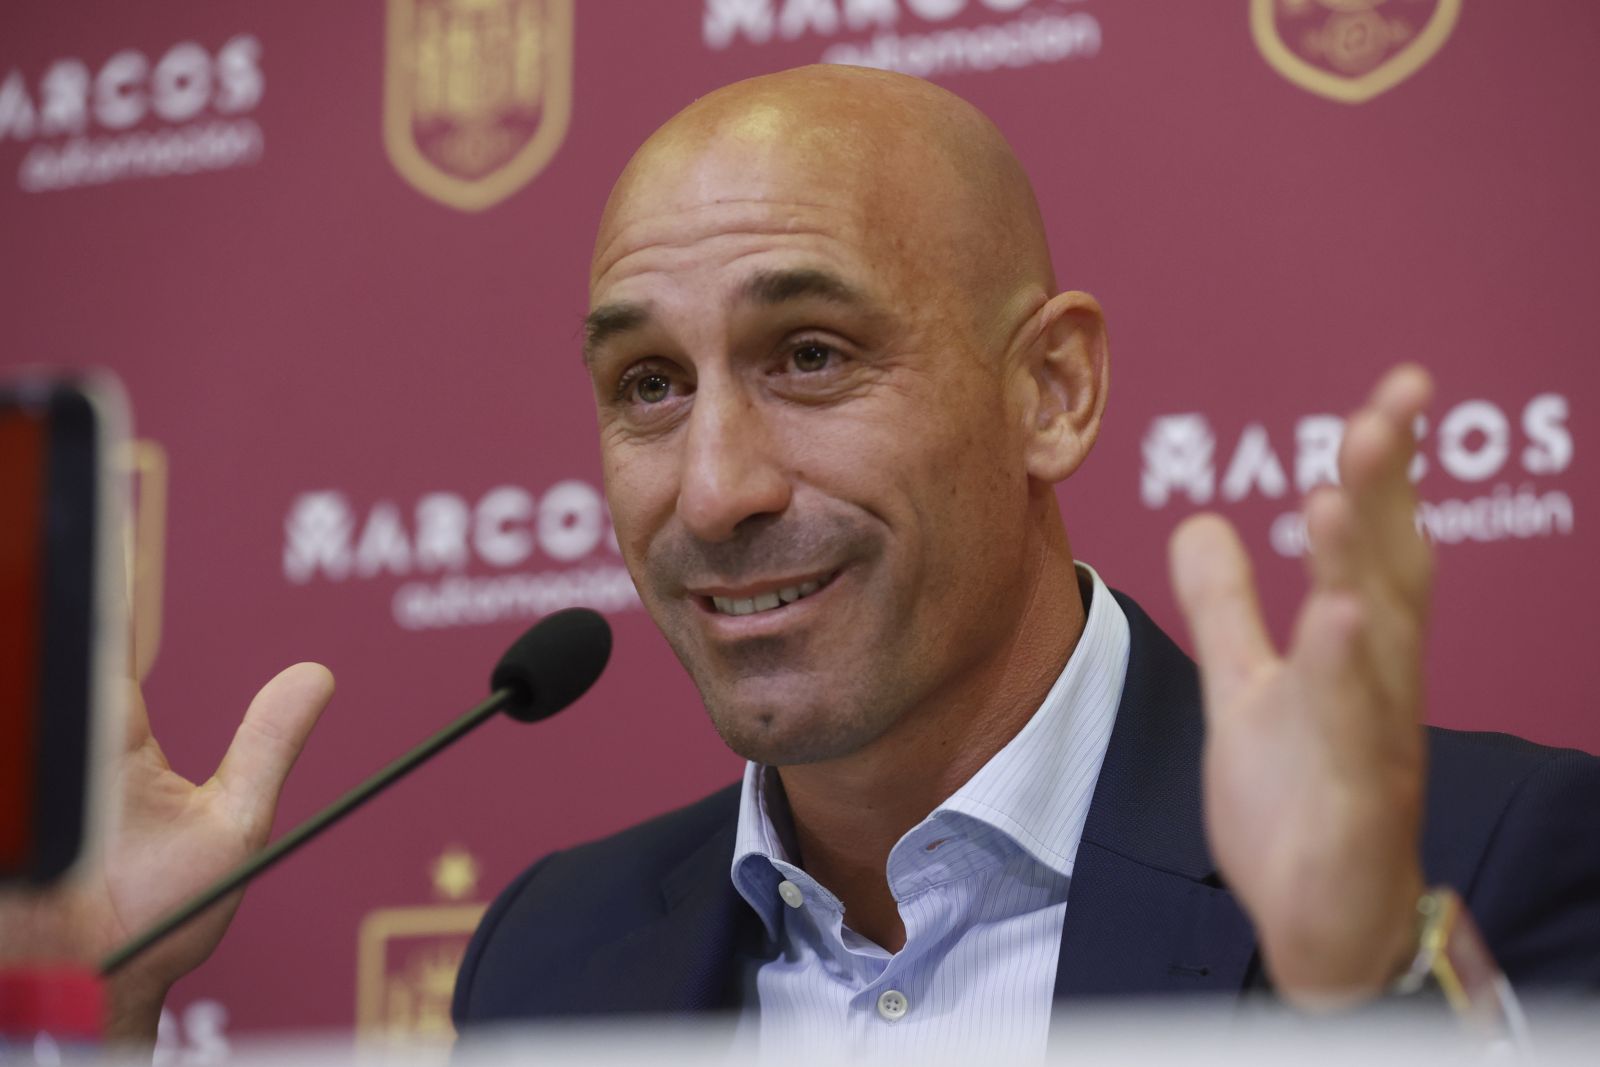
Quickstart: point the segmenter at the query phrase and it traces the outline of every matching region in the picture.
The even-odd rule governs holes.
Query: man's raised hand
[[[1301,1005],[1337,1005],[1377,993],[1406,965],[1415,947],[1415,905],[1423,888],[1418,843],[1425,779],[1421,662],[1432,580],[1432,554],[1415,526],[1416,498],[1407,473],[1414,450],[1413,423],[1430,399],[1432,381],[1415,365],[1389,371],[1347,426],[1339,458],[1340,486],[1319,488],[1305,503],[1310,587],[1285,654],[1275,651],[1263,626],[1247,555],[1233,527],[1216,515],[1195,516],[1177,528],[1170,545],[1172,580],[1194,642],[1203,685],[1207,727],[1203,775],[1208,839],[1221,872],[1255,923],[1269,972],[1281,993]]]
[[[0,895],[0,963],[69,960],[92,965],[243,860],[266,842],[282,784],[333,690],[333,676],[320,664],[302,663],[286,669],[266,684],[252,701],[223,760],[212,777],[197,786],[173,772],[152,733],[140,692],[130,681],[126,742],[116,765],[113,812],[102,849],[71,883],[39,891]],[[219,941],[243,893],[227,898],[122,969],[111,982],[109,1032],[114,1037],[152,1040],[162,1001],[174,980],[203,962]]]

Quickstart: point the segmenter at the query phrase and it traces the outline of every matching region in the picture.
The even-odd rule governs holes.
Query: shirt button
[[[778,892],[781,898],[789,907],[799,909],[805,900],[801,889],[790,880],[782,880],[778,886]]]
[[[877,1002],[877,1010],[881,1017],[887,1021],[892,1022],[897,1021],[905,1015],[908,1009],[908,1001],[904,994],[897,990],[887,990],[880,995]]]

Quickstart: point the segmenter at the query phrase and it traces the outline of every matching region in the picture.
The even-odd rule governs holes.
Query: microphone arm
[[[503,686],[476,707],[346,793],[341,798],[238,866],[150,928],[104,958],[100,965],[101,977],[108,977],[231,892],[235,891],[357,809],[367,801],[524,695],[514,686]]]

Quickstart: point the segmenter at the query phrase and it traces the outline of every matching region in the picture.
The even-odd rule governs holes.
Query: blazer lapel
[[[1130,626],[1130,659],[1117,718],[1088,815],[1069,890],[1055,989],[1056,999],[1203,992],[1238,993],[1250,978],[1256,940],[1248,918],[1219,880],[1206,846],[1201,807],[1200,760],[1203,724],[1196,668],[1177,646],[1127,597],[1115,593]]]

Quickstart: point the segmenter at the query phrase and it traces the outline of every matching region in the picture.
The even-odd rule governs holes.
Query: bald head
[[[654,223],[725,205],[769,199],[842,211],[858,222],[872,267],[904,274],[916,291],[961,299],[980,329],[999,326],[1024,293],[1040,299],[1054,291],[1054,278],[1040,216],[1029,181],[1004,138],[987,117],[962,99],[921,79],[872,69],[837,66],[811,66],[737,82],[697,100],[658,129],[634,155],[612,190],[598,233],[590,277],[592,290],[619,260],[659,235]]]

